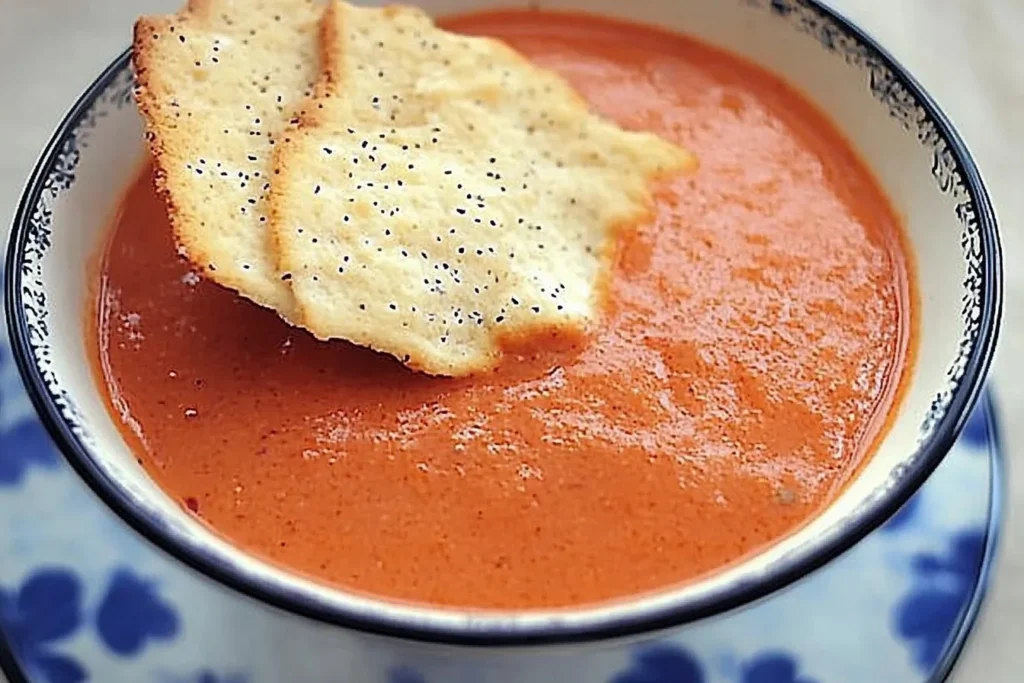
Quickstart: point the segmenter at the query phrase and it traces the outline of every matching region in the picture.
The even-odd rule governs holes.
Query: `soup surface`
[[[896,396],[910,346],[910,279],[898,222],[880,188],[827,120],[781,81],[750,64],[679,36],[606,20],[523,11],[468,16],[444,21],[449,29],[500,37],[539,63],[561,72],[602,112],[627,127],[653,130],[697,152],[701,170],[660,185],[655,216],[625,237],[611,283],[608,309],[601,327],[580,343],[517,349],[494,374],[455,381],[415,374],[391,359],[341,342],[323,343],[195,274],[177,253],[148,168],[128,190],[100,267],[94,330],[96,369],[126,436],[150,474],[189,510],[231,541],[294,570],[358,591],[411,601],[490,608],[553,607],[600,601],[686,582],[733,562],[794,531],[829,503],[870,452]]]

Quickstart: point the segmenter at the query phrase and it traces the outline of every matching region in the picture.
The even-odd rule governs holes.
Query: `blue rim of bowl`
[[[129,66],[131,49],[121,54],[80,97],[58,127],[34,169],[16,213],[6,259],[5,296],[7,322],[16,362],[28,393],[47,430],[74,469],[109,507],[138,533],[185,564],[239,592],[292,613],[320,621],[375,634],[423,642],[492,647],[546,645],[628,637],[663,630],[718,615],[766,597],[814,571],[842,554],[890,517],[916,492],[952,447],[982,391],[998,335],[1002,305],[1002,258],[994,211],[977,166],[953,125],[924,88],[893,56],[855,24],[816,0],[801,0],[877,56],[926,113],[954,157],[976,212],[984,264],[979,334],[944,415],[898,483],[867,506],[838,533],[793,552],[763,576],[721,588],[694,599],[682,599],[641,612],[595,618],[579,624],[554,623],[529,627],[503,625],[488,631],[477,625],[451,626],[425,623],[385,613],[394,604],[381,601],[381,612],[368,614],[299,594],[276,582],[247,576],[164,525],[158,518],[137,510],[127,492],[103,471],[63,418],[34,361],[22,299],[21,253],[30,229],[30,217],[39,200],[45,178],[50,175],[62,142],[116,75]]]

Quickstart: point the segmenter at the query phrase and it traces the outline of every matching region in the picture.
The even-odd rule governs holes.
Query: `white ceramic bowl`
[[[748,58],[785,77],[831,117],[876,174],[904,221],[916,262],[920,295],[920,343],[917,361],[893,425],[868,465],[824,513],[792,536],[743,563],[692,585],[610,605],[569,611],[514,613],[465,612],[391,604],[324,586],[254,558],[208,531],[150,480],[118,433],[91,375],[83,337],[89,257],[99,248],[113,208],[145,153],[142,124],[131,98],[132,80],[127,53],[114,61],[74,106],[42,156],[22,199],[8,250],[5,289],[9,326],[19,367],[37,409],[69,461],[100,496],[132,527],[183,562],[254,598],[315,620],[339,625],[339,662],[379,650],[353,650],[373,634],[390,636],[381,667],[414,641],[466,646],[545,645],[662,633],[756,600],[809,573],[843,552],[892,514],[928,476],[950,448],[979,393],[995,346],[1001,303],[1000,250],[993,211],[973,160],[948,120],[912,77],[864,33],[813,0],[644,0],[627,4],[605,0],[542,0],[529,5],[560,9],[583,9],[675,29]],[[553,680],[602,680],[601,653],[613,646],[605,641],[600,648],[573,648],[570,656],[581,658],[569,669],[536,648],[473,648],[495,680]],[[485,0],[433,0],[421,3],[436,15],[484,8],[495,3]],[[296,628],[323,628],[309,620],[296,619]]]

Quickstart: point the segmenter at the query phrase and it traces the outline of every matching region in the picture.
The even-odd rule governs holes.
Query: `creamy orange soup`
[[[910,268],[897,219],[883,192],[831,123],[782,81],[748,63],[680,36],[607,20],[523,11],[464,16],[443,22],[448,29],[500,37],[539,63],[564,74],[597,109],[626,127],[653,130],[696,151],[700,171],[659,186],[655,216],[623,237],[601,328],[579,343],[518,348],[495,373],[456,381],[422,376],[383,356],[342,342],[322,343],[229,291],[199,279],[177,252],[148,168],[127,191],[99,269],[94,331],[96,374],[108,391],[111,410],[148,473],[187,509],[229,540],[286,567],[349,589],[409,601],[492,608],[535,608],[589,603],[679,584],[720,569],[795,531],[831,501],[869,454],[895,401],[911,348]]]

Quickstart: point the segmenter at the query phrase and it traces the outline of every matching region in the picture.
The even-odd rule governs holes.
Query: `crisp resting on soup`
[[[861,466],[884,430],[913,357],[913,271],[899,222],[879,185],[831,123],[799,94],[759,67],[681,36],[583,15],[510,10],[442,20],[448,31],[498,38],[536,65],[560,74],[607,122],[694,153],[700,167],[649,177],[650,208],[616,230],[598,315],[568,335],[557,329],[502,340],[500,359],[489,370],[456,377],[432,376],[404,366],[401,358],[338,339],[321,341],[303,327],[298,308],[267,310],[210,278],[196,258],[181,256],[151,164],[127,190],[99,269],[95,317],[90,323],[98,379],[108,391],[110,409],[144,467],[170,495],[225,538],[284,567],[348,589],[398,600],[486,608],[570,607],[683,584],[720,569],[794,532],[831,502]]]

